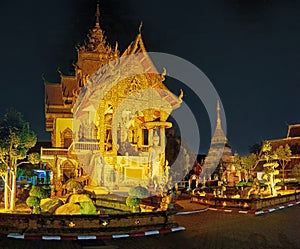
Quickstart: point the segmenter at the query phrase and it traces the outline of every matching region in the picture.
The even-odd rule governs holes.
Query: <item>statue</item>
[[[161,174],[161,170],[164,164],[164,157],[163,152],[164,154],[163,147],[159,145],[160,140],[158,135],[156,131],[153,136],[153,146],[150,147],[149,151],[150,175],[153,185],[154,183],[154,188],[156,191],[160,182]]]

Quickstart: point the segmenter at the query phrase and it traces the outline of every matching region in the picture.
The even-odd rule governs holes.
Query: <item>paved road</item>
[[[169,234],[155,236],[108,240],[102,241],[88,241],[84,242],[72,241],[24,241],[4,239],[0,239],[0,248],[15,248],[20,249],[33,248],[54,248],[58,249],[71,248],[91,248],[150,249],[175,249],[179,248],[186,249],[231,249],[235,248],[244,249],[300,249],[300,206],[296,206],[272,213],[259,216],[240,214],[233,214],[213,211],[209,211],[202,213],[186,215],[176,216],[176,219],[179,224],[186,227],[186,231]]]

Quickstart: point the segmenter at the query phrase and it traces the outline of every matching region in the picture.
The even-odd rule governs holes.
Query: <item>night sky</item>
[[[101,0],[100,4],[101,8],[101,26],[105,31],[109,43],[113,45],[118,41],[122,52],[137,35],[140,21],[143,21],[142,35],[148,51],[170,53],[188,60],[202,70],[209,78],[219,93],[226,113],[227,123],[227,135],[233,150],[243,154],[247,153],[248,146],[265,139],[274,139],[286,136],[287,124],[300,122],[300,2],[291,0],[203,0],[191,1],[166,0],[162,1],[154,0],[149,1],[127,0]],[[76,60],[75,46],[83,41],[90,28],[94,25],[96,0],[60,0],[42,1],[32,0],[26,1],[0,1],[0,27],[1,37],[0,42],[1,56],[0,67],[1,73],[0,112],[2,113],[9,107],[15,107],[30,122],[40,141],[48,140],[51,136],[45,132],[44,107],[44,86],[42,75],[51,83],[59,80],[58,67],[65,74],[70,74],[72,62]],[[191,105],[199,122],[201,138],[201,152],[206,153],[209,146],[210,136],[208,118],[200,100],[195,99],[192,93],[186,92],[185,101]],[[178,85],[168,79],[167,84],[178,96]]]

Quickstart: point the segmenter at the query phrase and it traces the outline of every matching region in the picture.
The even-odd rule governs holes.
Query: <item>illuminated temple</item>
[[[46,131],[51,132],[52,148],[41,148],[41,159],[53,172],[52,182],[57,186],[62,185],[69,179],[74,178],[83,184],[105,187],[110,190],[139,184],[145,186],[151,185],[157,187],[165,176],[167,171],[165,156],[165,129],[172,127],[172,123],[166,121],[172,111],[180,106],[181,98],[172,94],[163,84],[165,73],[160,74],[156,70],[145,48],[140,29],[136,38],[123,53],[119,51],[117,44],[113,47],[107,43],[99,23],[100,13],[98,5],[95,25],[88,36],[87,43],[77,49],[77,61],[74,65],[75,73],[71,76],[60,74],[60,83],[45,82],[45,107]],[[141,69],[144,73],[135,75],[128,73],[127,77],[120,78],[112,66],[105,70],[100,70],[107,64],[117,60],[118,66],[130,72],[132,65],[126,64],[122,58],[137,54],[138,61],[136,67]],[[113,85],[101,98],[96,94],[103,92],[106,79],[112,81]],[[157,102],[149,106],[149,100],[153,100]],[[141,90],[153,89],[147,94]],[[138,110],[133,107],[143,107]],[[127,104],[123,105],[126,99]],[[97,79],[101,77],[101,82]],[[114,121],[114,116],[118,117]]]

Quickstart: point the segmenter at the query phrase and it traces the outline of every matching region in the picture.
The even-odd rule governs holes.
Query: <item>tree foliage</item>
[[[28,150],[35,145],[37,139],[33,131],[31,131],[29,127],[29,123],[24,121],[22,115],[14,109],[10,109],[4,116],[2,121],[0,124],[0,144],[1,152],[0,152],[2,160],[9,159],[20,160],[25,158]]]
[[[242,156],[242,157],[236,153],[234,155],[234,164],[235,168],[239,171],[243,171],[245,173],[246,177],[246,182],[248,182],[251,171],[253,171],[256,165],[258,158],[256,154],[252,154],[248,156]]]
[[[26,199],[26,203],[29,207],[33,208],[31,207],[39,206],[40,202],[40,199],[38,197],[34,196],[30,196]]]
[[[22,114],[13,109],[9,109],[4,115],[0,124],[0,163],[1,161],[0,170],[1,176],[5,184],[4,189],[4,193],[5,209],[8,209],[8,206],[13,211],[15,207],[16,191],[16,183],[17,167],[21,164],[26,162],[24,161],[19,161],[25,159],[28,150],[35,145],[37,139],[36,136],[32,130],[30,130],[29,123],[23,120]]]
[[[29,196],[34,196],[40,199],[45,199],[49,197],[49,193],[41,186],[32,186],[31,190],[29,192]]]
[[[83,189],[82,184],[73,179],[71,179],[67,181],[66,184],[66,188],[68,192],[74,192],[75,189],[75,192],[78,192]]]
[[[285,169],[289,161],[291,161],[291,158],[290,158],[292,154],[291,150],[288,144],[286,144],[284,148],[281,144],[275,151],[276,156],[277,154],[277,159],[282,170],[282,183],[284,184],[285,173]]]
[[[247,178],[246,180],[248,183],[249,177],[251,173],[255,168],[258,160],[258,158],[257,154],[253,154],[253,152],[251,155],[242,157],[242,162],[243,168],[247,173]]]
[[[136,197],[128,196],[126,199],[126,205],[130,207],[135,207],[139,206],[140,202],[140,199]]]
[[[268,141],[263,145],[262,152],[262,158],[266,161],[263,165],[265,174],[264,173],[263,178],[266,180],[265,185],[266,183],[269,187],[273,196],[276,196],[278,188],[279,190],[281,186],[276,186],[276,184],[280,182],[280,179],[276,179],[276,175],[278,175],[280,171],[276,169],[279,165],[278,161],[277,163],[278,156],[272,149],[272,145]]]
[[[241,156],[237,153],[235,153],[234,156],[234,165],[235,169],[239,171],[242,170],[242,160]]]

